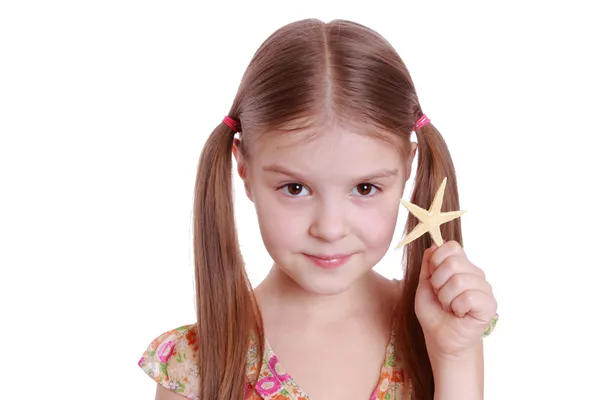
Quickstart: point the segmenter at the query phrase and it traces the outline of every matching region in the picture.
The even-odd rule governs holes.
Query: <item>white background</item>
[[[485,269],[499,302],[500,323],[486,343],[486,399],[598,399],[599,357],[598,303],[598,185],[599,27],[594,2],[559,2],[505,1],[492,6],[481,2],[369,1],[353,5],[347,1],[291,2],[226,1],[218,5],[196,1],[12,1],[0,4],[0,277],[2,398],[123,399],[152,399],[156,386],[136,365],[148,342],[166,330],[195,321],[191,221],[193,187],[199,154],[205,139],[227,113],[247,63],[262,41],[278,27],[300,18],[349,19],[367,25],[384,35],[395,46],[413,76],[423,109],[446,138],[456,165],[459,184],[466,252],[475,263]],[[257,285],[271,264],[260,239],[252,205],[238,189],[235,206],[242,223],[240,236],[251,279]],[[391,252],[376,269],[387,276],[399,277],[400,252]]]

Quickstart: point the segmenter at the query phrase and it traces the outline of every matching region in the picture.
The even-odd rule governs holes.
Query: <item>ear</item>
[[[411,142],[410,145],[410,150],[408,160],[407,158],[406,173],[405,180],[406,180],[410,179],[412,166],[417,149],[418,145],[417,142]]]
[[[239,150],[240,140],[236,138],[235,138],[233,143],[232,152],[234,157],[236,161],[238,174],[243,180],[245,177],[245,171],[243,167],[242,158]]]
[[[236,139],[235,137],[232,150],[234,158],[235,158],[237,166],[237,171],[239,176],[243,180],[246,194],[250,201],[253,201],[248,179],[245,161],[243,156],[239,149],[240,141],[237,137]]]

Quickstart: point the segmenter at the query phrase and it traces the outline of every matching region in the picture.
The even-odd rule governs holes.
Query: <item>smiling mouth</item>
[[[304,254],[312,263],[321,268],[328,269],[332,269],[340,267],[346,263],[350,259],[353,254],[346,254],[324,255],[316,255]]]

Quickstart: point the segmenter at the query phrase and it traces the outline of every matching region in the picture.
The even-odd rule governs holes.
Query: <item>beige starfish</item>
[[[447,178],[444,178],[436,194],[429,210],[424,210],[418,206],[401,199],[401,203],[414,215],[421,221],[398,245],[396,249],[409,243],[423,235],[424,233],[429,232],[432,238],[438,247],[444,243],[439,226],[455,219],[466,213],[466,210],[462,211],[441,212],[442,202],[447,180]]]

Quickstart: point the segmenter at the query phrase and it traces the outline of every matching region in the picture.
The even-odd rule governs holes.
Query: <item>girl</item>
[[[448,177],[442,209],[452,211],[460,209],[455,172],[444,139],[423,113],[411,78],[401,58],[384,38],[362,25],[340,19],[326,24],[310,18],[281,27],[264,42],[250,62],[229,113],[209,137],[201,155],[195,188],[194,247],[198,322],[163,333],[149,345],[138,365],[158,383],[156,399],[263,399],[267,400],[394,399],[483,399],[482,337],[495,325],[496,301],[482,271],[470,262],[463,251],[460,222],[456,219],[441,226],[445,243],[438,248],[426,234],[406,245],[404,280],[388,280],[372,270],[390,246],[405,185],[417,150],[419,155],[412,203],[428,209],[443,178]],[[256,208],[262,239],[274,263],[267,277],[253,290],[245,272],[235,228],[232,192],[232,153],[247,196]],[[410,214],[405,230],[411,230],[420,222]],[[409,142],[414,129],[418,142]]]

